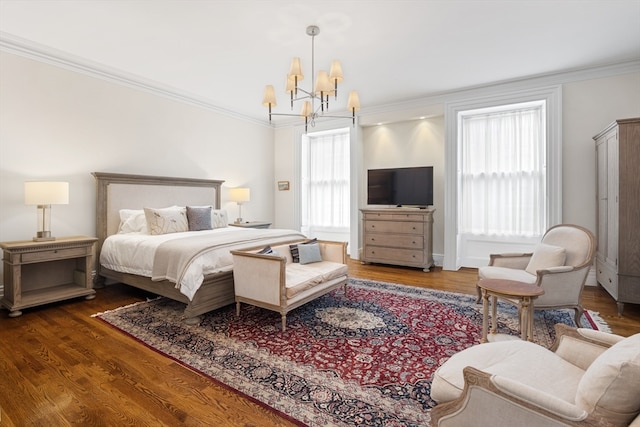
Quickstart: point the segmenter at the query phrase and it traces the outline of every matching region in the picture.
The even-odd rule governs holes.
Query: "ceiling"
[[[285,77],[292,57],[300,56],[306,77],[301,86],[311,85],[311,39],[304,31],[309,24],[319,25],[320,33],[315,39],[315,69],[327,69],[333,59],[341,59],[345,79],[339,88],[339,99],[331,103],[332,112],[342,113],[349,90],[358,90],[363,108],[400,103],[449,91],[558,72],[640,60],[640,0],[345,0],[339,1],[191,0],[0,0],[0,38],[24,44],[148,84],[172,91],[248,118],[265,121],[268,113],[261,103],[264,85],[275,85],[279,105],[274,111],[289,113],[288,97],[284,92]]]

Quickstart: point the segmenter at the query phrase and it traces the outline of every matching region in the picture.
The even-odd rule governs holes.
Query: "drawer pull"
[[[613,283],[612,282],[611,278],[607,279],[609,280],[609,283]]]

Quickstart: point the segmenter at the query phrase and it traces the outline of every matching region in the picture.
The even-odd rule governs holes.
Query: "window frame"
[[[500,94],[480,95],[474,98],[461,99],[447,102],[445,108],[445,217],[453,219],[445,223],[445,251],[443,265],[444,270],[457,270],[462,266],[459,254],[458,229],[458,134],[459,130],[458,121],[459,113],[464,111],[543,100],[546,102],[546,153],[547,175],[546,191],[548,198],[548,204],[546,210],[546,223],[550,226],[561,223],[562,217],[562,85],[554,85]]]

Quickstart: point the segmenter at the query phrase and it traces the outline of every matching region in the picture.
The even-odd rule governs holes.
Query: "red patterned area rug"
[[[234,305],[205,314],[198,326],[189,326],[181,320],[182,304],[162,298],[127,306],[96,316],[155,350],[212,379],[280,413],[301,425],[320,426],[429,426],[429,410],[435,404],[430,397],[431,376],[449,356],[481,341],[482,307],[472,296],[393,284],[351,279],[347,296],[340,289],[289,313],[286,332],[281,332],[279,313],[246,305],[242,306],[241,315],[236,317]],[[536,311],[534,341],[549,347],[554,339],[554,323],[564,323],[574,326],[573,311],[568,310]],[[508,305],[499,306],[498,333],[517,335],[516,311]],[[598,328],[590,314],[586,313],[582,321],[584,327]]]

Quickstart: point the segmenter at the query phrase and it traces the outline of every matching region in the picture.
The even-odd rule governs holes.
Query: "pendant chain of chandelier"
[[[349,93],[347,109],[351,114],[350,116],[331,115],[327,114],[329,107],[329,100],[332,95],[337,100],[338,83],[343,81],[343,75],[340,61],[333,60],[329,73],[321,69],[316,76],[314,75],[315,67],[315,59],[314,40],[320,30],[318,26],[312,25],[307,27],[306,32],[311,38],[311,90],[307,91],[298,85],[304,77],[299,57],[293,58],[287,78],[286,91],[290,97],[291,110],[293,111],[295,101],[303,101],[301,110],[299,114],[289,113],[273,113],[271,108],[277,106],[275,94],[273,85],[266,85],[262,103],[269,108],[269,121],[271,122],[273,115],[284,116],[297,116],[305,118],[305,133],[309,125],[314,126],[317,119],[322,118],[347,118],[352,120],[353,125],[355,125],[355,112],[360,109],[358,94],[355,90]]]

